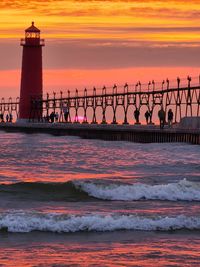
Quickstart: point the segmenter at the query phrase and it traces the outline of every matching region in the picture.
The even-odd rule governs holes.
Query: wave
[[[0,187],[0,195],[4,194],[3,195],[3,196],[8,195],[14,197],[29,199],[49,201],[75,201],[91,199],[93,197],[91,197],[85,192],[75,187],[75,186],[72,182],[60,183],[54,183],[32,182],[18,182],[20,183],[10,184],[1,184]]]
[[[186,201],[200,201],[200,182],[195,182],[189,181],[186,179],[181,180],[181,181],[174,183],[163,184],[151,185],[139,183],[129,185],[111,183],[107,184],[99,184],[92,181],[83,181],[79,180],[73,182],[77,189],[79,189],[85,192],[89,195],[96,198],[106,200],[120,200],[125,201],[146,199],[149,200],[160,200],[179,201],[177,200]]]
[[[23,199],[30,199],[42,201],[86,201],[94,199],[105,200],[133,201],[142,200],[156,200],[179,201],[200,201],[200,182],[194,182],[184,179],[180,181],[172,183],[151,185],[142,183],[128,184],[120,183],[113,180],[77,180],[64,183],[21,182],[16,184],[0,185],[0,196],[6,197],[8,195],[12,197]]]
[[[0,214],[0,231],[17,232],[23,233],[27,232],[38,231],[64,233],[84,231],[104,231],[129,230],[152,231],[159,231],[182,230],[182,229],[189,230],[200,230],[200,217],[189,217],[182,215],[175,217],[154,217],[156,218],[130,215],[126,215],[114,214],[104,215],[92,214],[79,216],[75,215],[58,214],[52,213],[48,214],[32,212],[11,212],[7,213]]]

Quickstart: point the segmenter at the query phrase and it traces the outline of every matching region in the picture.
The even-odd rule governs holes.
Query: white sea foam
[[[0,229],[6,229],[10,232],[24,232],[39,231],[62,232],[92,231],[104,231],[127,230],[157,231],[161,230],[164,231],[184,229],[195,230],[200,230],[200,217],[189,217],[182,215],[175,217],[145,217],[130,215],[122,215],[118,214],[112,215],[102,215],[94,214],[79,216],[71,215],[45,214],[39,213],[11,212],[13,213],[0,214]]]
[[[76,187],[88,193],[88,195],[101,199],[108,200],[121,200],[125,201],[132,200],[138,200],[143,199],[154,200],[156,199],[161,200],[178,201],[176,200],[191,201],[200,201],[200,183],[196,182],[188,181],[186,178],[176,183],[163,184],[153,185],[138,183],[130,185],[124,185],[111,183],[107,184],[101,184],[95,183],[91,181],[75,181],[73,182]]]

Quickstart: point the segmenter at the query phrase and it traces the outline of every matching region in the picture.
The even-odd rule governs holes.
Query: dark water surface
[[[200,266],[200,147],[186,144],[142,144],[123,142],[111,142],[99,140],[84,140],[74,137],[58,137],[42,134],[11,134],[0,132],[0,266],[171,266]]]

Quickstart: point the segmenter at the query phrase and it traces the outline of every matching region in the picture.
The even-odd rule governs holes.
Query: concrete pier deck
[[[200,129],[182,129],[178,127],[170,128],[165,127],[164,129],[160,130],[159,126],[151,125],[123,125],[101,124],[87,124],[65,123],[4,123],[0,123],[0,130],[8,132],[22,132],[31,134],[34,133],[44,133],[56,135],[65,135],[78,136],[82,138],[93,139],[98,139],[114,141],[125,141],[145,143],[152,143],[175,142],[182,142],[194,144],[200,144]]]

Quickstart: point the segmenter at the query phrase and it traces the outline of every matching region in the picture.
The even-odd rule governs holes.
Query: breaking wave
[[[186,201],[200,201],[200,182],[194,182],[184,179],[176,183],[174,183],[151,185],[139,183],[129,185],[111,183],[109,184],[99,184],[92,181],[81,181],[81,180],[73,182],[76,188],[80,189],[85,192],[89,195],[93,197],[105,200],[120,200],[125,201],[146,199],[151,200],[160,200],[179,201],[177,200]]]
[[[53,213],[47,214],[32,212],[16,212],[12,212],[0,214],[0,231],[17,232],[24,232],[39,231],[52,232],[63,233],[85,231],[105,231],[128,230],[155,231],[165,231],[186,229],[189,230],[200,230],[200,217],[189,217],[182,215],[175,217],[162,217],[160,216],[155,218],[130,215],[116,214],[103,215],[93,214],[79,216],[62,214],[57,214]]]
[[[184,201],[200,201],[200,182],[194,182],[185,179],[173,183],[152,185],[143,183],[127,184],[122,183],[112,180],[79,180],[63,183],[42,183],[37,182],[33,183],[27,182],[6,185],[0,184],[0,196],[6,197],[8,195],[12,197],[23,199],[31,199],[43,201],[87,201],[95,198],[101,200],[118,200],[123,201],[152,200]]]

